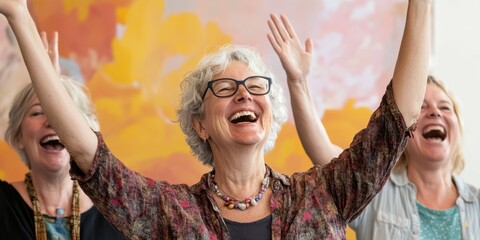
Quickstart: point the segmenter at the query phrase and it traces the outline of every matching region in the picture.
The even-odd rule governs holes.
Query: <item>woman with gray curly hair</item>
[[[203,57],[196,70],[188,74],[182,83],[181,105],[177,113],[181,128],[187,136],[186,140],[192,150],[204,164],[212,166],[214,165],[212,150],[208,141],[208,136],[201,137],[195,128],[195,118],[202,118],[205,116],[204,107],[204,98],[210,88],[216,97],[216,89],[223,87],[231,87],[232,89],[226,92],[231,96],[220,96],[221,97],[230,97],[235,93],[230,91],[237,91],[239,86],[240,82],[235,82],[235,79],[225,79],[218,81],[211,81],[217,75],[225,71],[231,62],[240,62],[246,65],[254,74],[259,76],[254,77],[250,76],[243,84],[250,93],[254,95],[257,88],[256,84],[260,84],[265,92],[270,100],[272,112],[272,126],[269,133],[263,148],[265,154],[272,149],[282,124],[287,120],[287,111],[283,91],[276,81],[272,81],[273,75],[264,63],[258,52],[251,48],[246,46],[227,45],[219,49],[216,53]],[[247,118],[250,116],[245,116],[242,118]]]
[[[394,75],[380,106],[372,116],[368,126],[357,135],[349,148],[325,167],[314,167],[307,171],[288,176],[278,173],[265,164],[265,153],[272,148],[281,124],[286,120],[283,93],[257,53],[251,48],[236,45],[224,47],[202,59],[198,67],[186,76],[182,84],[183,94],[178,114],[181,127],[186,134],[188,143],[202,162],[213,167],[212,171],[204,175],[198,183],[192,186],[171,184],[146,178],[124,166],[107,147],[100,133],[91,131],[55,79],[54,69],[45,64],[37,64],[48,59],[45,53],[35,48],[39,43],[34,25],[22,0],[0,0],[0,12],[6,14],[21,46],[25,61],[40,100],[52,124],[74,160],[70,173],[109,221],[130,239],[345,239],[346,224],[356,217],[382,187],[414,127],[414,120],[419,111],[425,90],[428,63],[430,4],[423,0],[410,0],[404,37]],[[307,63],[301,62],[298,54],[311,54],[312,42],[307,40],[305,52],[298,52],[292,46],[300,43],[287,18],[271,15],[269,40],[287,72],[287,78],[308,74]]]

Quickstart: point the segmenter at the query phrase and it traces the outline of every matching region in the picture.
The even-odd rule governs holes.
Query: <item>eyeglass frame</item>
[[[272,78],[264,76],[250,76],[242,80],[238,80],[231,78],[221,78],[208,81],[206,90],[205,91],[202,97],[203,100],[205,96],[209,89],[210,89],[213,95],[219,98],[227,98],[235,95],[239,89],[239,85],[243,85],[247,91],[248,92],[253,95],[260,96],[268,94],[270,92],[272,83]],[[236,84],[236,89],[230,95],[222,96],[217,95],[213,89],[213,83],[214,83],[223,80],[231,80],[235,82]],[[268,81],[268,89],[265,93],[261,93],[261,94],[251,92],[245,84],[245,82],[252,78],[260,78],[264,79]]]

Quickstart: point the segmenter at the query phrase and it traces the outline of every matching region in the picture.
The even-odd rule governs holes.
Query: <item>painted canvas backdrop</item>
[[[287,93],[285,76],[278,59],[267,39],[269,13],[282,13],[289,17],[302,41],[309,37],[313,38],[315,51],[313,67],[309,82],[321,118],[333,142],[344,148],[348,146],[355,133],[365,126],[371,113],[378,105],[386,86],[391,78],[404,24],[407,0],[338,0],[308,1],[266,0],[250,1],[182,0],[111,0],[91,1],[55,0],[30,0],[29,6],[39,29],[49,32],[58,31],[60,36],[60,50],[62,71],[87,85],[96,107],[103,135],[111,150],[129,167],[149,177],[176,183],[195,184],[203,173],[209,170],[193,157],[176,120],[176,111],[180,91],[179,84],[185,74],[194,68],[201,56],[221,45],[230,43],[252,45],[258,49]],[[0,132],[3,137],[8,111],[14,94],[29,81],[14,39],[4,19],[0,17]],[[267,155],[267,163],[277,170],[287,174],[306,170],[313,166],[301,147],[290,112],[290,119],[283,127],[273,151]],[[27,170],[14,152],[4,141],[0,141],[0,178],[10,181],[21,180]]]

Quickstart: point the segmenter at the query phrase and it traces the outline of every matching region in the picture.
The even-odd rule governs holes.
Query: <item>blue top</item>
[[[417,206],[419,213],[420,218],[421,234],[421,239],[424,240],[436,239],[437,240],[461,240],[461,233],[460,216],[458,207],[456,206],[446,210],[435,210],[427,208],[417,201]]]

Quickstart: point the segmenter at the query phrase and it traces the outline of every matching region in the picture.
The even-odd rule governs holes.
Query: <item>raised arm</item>
[[[324,165],[339,154],[343,150],[331,142],[325,129],[320,119],[308,89],[307,78],[310,71],[311,62],[313,51],[311,38],[306,40],[304,49],[288,19],[284,16],[280,14],[280,19],[276,16],[272,14],[268,23],[271,33],[267,35],[272,46],[279,57],[283,67],[286,73],[293,114],[297,131],[303,147],[313,163],[317,165]]]
[[[431,10],[432,0],[409,0],[406,23],[392,82],[395,99],[395,101],[402,115],[407,126],[413,125],[419,113],[425,95],[428,72],[429,58],[431,38]]]
[[[76,161],[78,166],[85,172],[89,169],[97,147],[97,138],[96,136],[72,101],[62,84],[60,78],[51,62],[48,54],[37,31],[35,24],[28,10],[26,0],[0,0],[0,13],[5,15],[16,37],[38,98],[52,126],[69,152]]]

